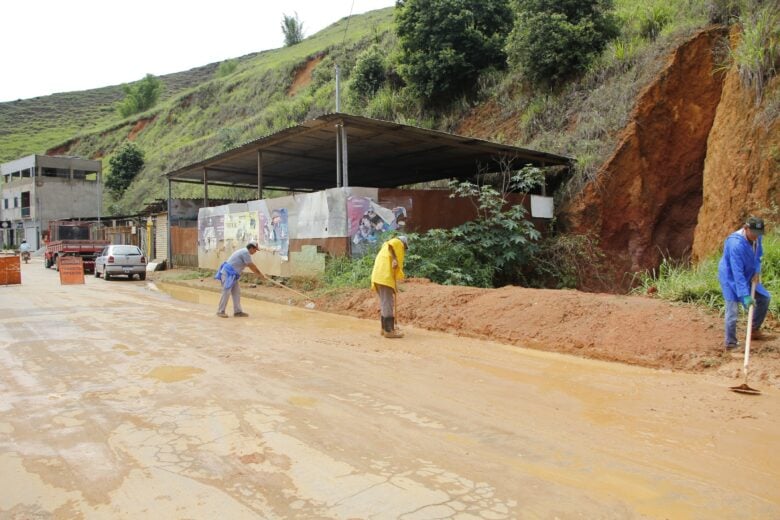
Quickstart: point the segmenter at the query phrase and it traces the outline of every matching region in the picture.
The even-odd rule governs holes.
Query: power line
[[[345,41],[350,21],[354,7],[354,0],[352,2],[352,3],[348,17],[342,42],[342,48],[344,45]]]

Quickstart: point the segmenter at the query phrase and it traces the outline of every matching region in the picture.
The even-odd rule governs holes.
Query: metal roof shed
[[[242,145],[204,160],[167,173],[168,181],[204,184],[206,199],[209,185],[256,188],[260,199],[264,188],[297,192],[315,191],[340,186],[392,187],[449,178],[471,178],[476,174],[500,171],[503,162],[515,170],[529,163],[538,166],[571,165],[572,159],[568,157],[542,152],[395,123],[340,113],[324,115]]]

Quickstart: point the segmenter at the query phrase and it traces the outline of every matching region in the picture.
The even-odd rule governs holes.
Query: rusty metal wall
[[[187,227],[171,226],[172,256],[173,265],[179,267],[198,267],[198,252],[197,248],[198,238],[198,227]]]
[[[447,190],[414,190],[392,189],[378,189],[378,204],[386,208],[402,207],[406,208],[406,220],[402,230],[421,233],[431,229],[442,228],[447,229],[452,228],[476,218],[477,214],[474,204],[470,199],[456,197],[450,198],[451,191]],[[509,194],[509,202],[518,203],[522,201],[526,209],[530,211],[530,198],[521,194]]]

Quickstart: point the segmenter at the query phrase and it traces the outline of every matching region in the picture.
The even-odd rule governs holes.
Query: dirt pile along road
[[[181,518],[371,518],[385,519],[562,517],[607,518],[772,518],[780,516],[779,390],[769,387],[760,398],[729,393],[730,378],[715,375],[675,373],[531,350],[405,326],[407,337],[398,341],[379,338],[376,322],[246,299],[249,318],[216,319],[216,293],[160,284],[172,297],[141,281],[87,279],[85,285],[63,286],[37,262],[22,266],[23,286],[0,287],[0,397],[0,475],[0,517]]]
[[[458,335],[492,340],[508,344],[642,366],[699,372],[711,372],[736,379],[741,378],[743,355],[725,353],[722,344],[723,321],[720,316],[686,305],[675,305],[652,297],[585,293],[577,291],[538,290],[513,287],[486,289],[437,285],[421,279],[410,279],[402,284],[398,307],[399,323]],[[780,334],[775,323],[767,323],[767,338],[753,343],[751,351],[751,380],[780,388]],[[378,307],[375,294],[366,290],[345,290],[338,294],[314,299],[318,309],[378,321]],[[290,302],[302,306],[306,300],[284,290],[268,285],[249,287],[245,284],[243,295],[286,304]],[[155,277],[194,287],[217,291],[219,283],[209,278],[180,279],[182,271],[154,272]],[[739,333],[744,339],[744,330],[740,327]]]

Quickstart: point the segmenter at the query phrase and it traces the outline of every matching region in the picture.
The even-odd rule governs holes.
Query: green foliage
[[[672,20],[673,13],[667,5],[662,3],[655,3],[645,7],[640,19],[640,33],[643,38],[656,39],[660,34],[662,29],[668,25]]]
[[[612,0],[563,0],[555,3],[544,0],[514,0],[516,19],[506,47],[510,63],[521,68],[527,81],[538,87],[557,87],[586,70],[588,66],[604,49],[608,41],[620,34],[612,11]]]
[[[110,171],[110,175],[104,183],[115,199],[121,198],[124,193],[144,166],[144,154],[133,142],[126,142],[122,147],[109,161]]]
[[[775,0],[771,0],[765,3],[754,0],[756,4],[753,9],[743,11],[740,15],[739,19],[742,29],[742,39],[732,54],[733,59],[737,66],[743,84],[754,89],[756,102],[760,103],[765,89],[770,79],[777,75],[780,68],[780,4]]]
[[[151,74],[147,74],[143,79],[133,84],[122,86],[125,97],[119,105],[118,111],[122,118],[145,111],[153,107],[157,102],[163,89],[163,85],[161,81]]]
[[[376,92],[380,89],[386,78],[385,71],[385,67],[383,55],[378,45],[374,44],[358,56],[354,67],[351,73],[351,77],[350,94],[355,104],[364,102],[374,96]]]
[[[375,257],[378,250],[378,246],[383,242],[379,242],[366,249],[366,255],[354,259],[344,255],[328,257],[323,277],[323,281],[325,285],[331,288],[346,287],[369,287],[371,274]]]
[[[504,42],[511,25],[511,13],[508,7],[508,0],[399,0],[396,5],[396,28],[401,49],[399,71],[411,91],[427,105],[445,105],[465,93],[472,93],[480,71],[489,67],[501,68],[505,65]]]
[[[238,64],[237,60],[233,59],[222,61],[219,65],[216,72],[216,76],[219,78],[223,78],[232,74],[237,70]]]
[[[224,127],[219,129],[218,134],[219,139],[221,143],[221,147],[222,151],[226,151],[236,147],[239,143],[240,134],[239,130],[233,127]]]
[[[295,45],[301,42],[304,38],[303,23],[299,20],[297,12],[292,17],[285,14],[283,16],[281,27],[284,37],[284,42],[287,47]]]
[[[417,234],[408,235],[410,246],[405,262],[405,270],[410,276],[426,278],[443,285],[463,285],[481,287],[492,287],[493,279],[493,271],[492,266],[481,263],[471,248],[462,241],[458,240],[451,230],[433,229],[421,235]]]
[[[492,270],[492,281],[495,286],[520,282],[520,267],[524,265],[533,254],[537,241],[541,236],[527,217],[527,211],[522,204],[510,204],[507,197],[510,192],[527,193],[542,183],[544,174],[540,169],[529,166],[518,172],[505,174],[498,187],[487,184],[477,185],[470,182],[451,183],[455,196],[468,198],[474,201],[477,211],[477,218],[451,230],[453,239],[462,243],[472,251],[478,261]]]
[[[665,300],[680,302],[691,303],[722,312],[724,303],[718,277],[718,268],[721,252],[713,255],[693,267],[683,263],[664,259],[658,269],[639,275],[638,286],[633,292],[641,294],[653,294]],[[776,229],[764,237],[763,242],[764,255],[762,261],[762,283],[772,295],[769,311],[776,319],[780,319],[780,304],[778,296],[780,292],[780,232]]]
[[[531,259],[524,270],[525,285],[532,287],[560,289],[567,288],[577,288],[582,289],[599,288],[601,280],[605,285],[610,281],[605,267],[604,254],[598,246],[596,239],[590,235],[570,234],[559,234],[546,237],[540,241]]]

